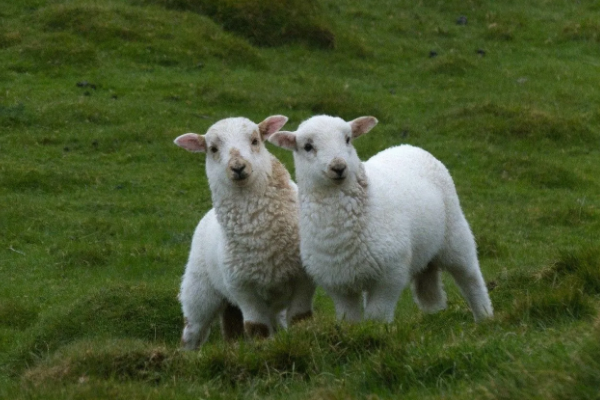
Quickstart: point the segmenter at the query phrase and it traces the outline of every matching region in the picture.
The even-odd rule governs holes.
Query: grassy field
[[[591,0],[469,1],[288,0],[279,2],[252,0],[21,0],[0,2],[0,399],[232,399],[426,399],[430,398],[483,399],[600,399],[600,84],[600,3]],[[477,325],[452,281],[448,279],[449,309],[434,315],[422,315],[407,290],[401,298],[394,323],[351,325],[335,322],[331,300],[318,291],[315,318],[265,341],[225,344],[217,328],[200,352],[181,352],[178,347],[183,318],[176,297],[194,226],[211,206],[202,157],[178,149],[171,141],[183,132],[203,132],[218,119],[243,115],[257,122],[274,113],[290,117],[286,129],[294,130],[303,119],[321,112],[349,119],[374,114],[381,123],[368,135],[354,143],[363,159],[393,144],[408,143],[425,148],[445,163],[454,177],[461,201],[478,243],[480,260],[496,313],[494,320]],[[269,146],[272,151],[293,171],[291,154]]]

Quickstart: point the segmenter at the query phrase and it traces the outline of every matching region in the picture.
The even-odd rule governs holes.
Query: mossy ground
[[[599,7],[596,2],[532,1],[342,1],[172,0],[25,0],[0,3],[0,398],[54,399],[77,398],[153,399],[242,398],[330,399],[363,398],[541,398],[548,399],[599,398],[600,322],[598,312],[600,293],[600,170]],[[413,303],[409,291],[403,294],[394,323],[350,325],[334,321],[331,300],[318,291],[314,318],[266,341],[225,344],[216,328],[201,352],[181,352],[178,345],[182,319],[176,296],[193,228],[211,205],[201,156],[186,153],[171,143],[176,136],[191,131],[202,133],[219,118],[242,115],[257,121],[275,113],[289,116],[289,130],[316,112],[352,119],[362,115],[376,115],[380,125],[355,144],[363,159],[387,147],[405,142],[425,148],[445,163],[454,177],[463,208],[478,241],[480,260],[497,316],[477,326],[454,284],[448,278],[449,309],[434,315],[423,315]],[[272,151],[293,171],[291,154],[270,146]]]

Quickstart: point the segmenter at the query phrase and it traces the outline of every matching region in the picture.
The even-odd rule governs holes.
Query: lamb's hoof
[[[197,350],[198,348],[198,346],[194,344],[189,341],[186,341],[182,336],[181,340],[180,345],[183,350],[191,351],[193,350]]]
[[[261,323],[257,323],[246,321],[244,324],[244,329],[247,335],[252,338],[265,338],[269,337],[269,329],[267,325]]]

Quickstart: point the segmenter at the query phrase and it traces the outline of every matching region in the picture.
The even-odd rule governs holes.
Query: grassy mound
[[[288,43],[299,42],[320,48],[331,49],[335,47],[335,36],[323,17],[320,5],[317,0],[290,0],[278,1],[256,0],[133,0],[145,4],[157,4],[172,9],[192,11],[209,16],[222,25],[224,29],[241,35],[249,39],[251,43],[261,46],[276,46]]]
[[[41,67],[55,74],[65,68],[91,68],[106,64],[111,65],[118,59],[120,63],[125,60],[143,65],[176,66],[191,68],[214,57],[232,65],[245,64],[260,65],[261,61],[256,51],[245,41],[226,33],[210,19],[199,15],[178,13],[154,9],[135,7],[113,2],[103,4],[83,2],[58,3],[38,8],[20,18],[32,27],[26,30],[5,28],[5,33],[0,32],[0,42],[12,57],[8,59],[9,69],[18,72],[38,72]]]
[[[39,320],[31,332],[31,339],[15,352],[15,366],[23,365],[80,339],[103,338],[109,337],[137,339],[162,343],[178,343],[182,322],[179,306],[175,292],[142,286],[120,286],[101,289],[76,302],[61,312],[57,312]]]
[[[583,115],[576,116],[572,115],[567,116],[555,112],[551,112],[532,106],[525,106],[521,104],[501,104],[493,102],[488,102],[483,104],[474,104],[462,107],[449,113],[438,122],[446,123],[447,129],[454,130],[465,121],[470,121],[470,128],[468,132],[495,142],[508,140],[523,140],[537,142],[542,140],[556,144],[562,143],[579,144],[586,144],[597,140],[597,133],[589,127],[586,120],[590,117]]]

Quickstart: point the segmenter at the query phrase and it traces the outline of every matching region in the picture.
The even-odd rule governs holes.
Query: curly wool
[[[236,190],[225,196],[218,196],[213,193],[213,203],[217,220],[223,231],[228,252],[228,256],[223,267],[233,286],[241,284],[251,284],[261,288],[265,291],[276,290],[303,271],[299,252],[298,209],[296,190],[290,184],[290,176],[281,163],[272,156],[271,170],[265,184],[256,184],[251,194],[240,195]]]

